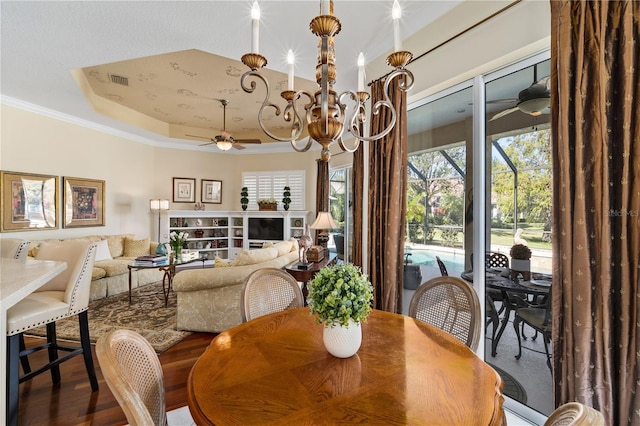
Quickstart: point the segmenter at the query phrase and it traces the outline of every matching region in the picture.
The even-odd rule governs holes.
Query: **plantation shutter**
[[[305,210],[305,196],[304,198],[305,172],[302,170],[292,170],[288,171],[266,172],[243,172],[242,176],[243,186],[247,186],[249,199],[248,210],[258,210],[257,200],[267,198],[274,198],[278,203],[278,210],[283,210],[282,203],[283,194],[285,186],[289,186],[291,190],[291,199],[290,210]]]

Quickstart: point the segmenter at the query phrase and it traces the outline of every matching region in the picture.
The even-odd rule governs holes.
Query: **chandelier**
[[[248,93],[252,93],[257,87],[256,81],[261,80],[266,88],[266,95],[258,113],[258,123],[265,134],[278,141],[289,141],[295,151],[302,152],[308,151],[314,140],[322,146],[321,157],[323,161],[330,161],[330,144],[335,140],[343,151],[354,152],[362,141],[371,141],[378,140],[388,135],[395,126],[397,113],[390,100],[389,90],[390,84],[394,79],[404,76],[398,82],[399,89],[407,92],[414,84],[413,74],[404,68],[412,58],[412,53],[402,50],[399,27],[401,12],[398,0],[394,0],[393,8],[394,50],[386,59],[387,64],[394,68],[385,81],[382,100],[377,101],[372,107],[372,114],[379,114],[384,107],[390,111],[390,121],[386,128],[377,134],[366,136],[363,132],[366,115],[365,102],[371,97],[364,89],[364,57],[361,52],[358,58],[358,91],[348,90],[338,95],[333,88],[337,73],[335,61],[334,37],[341,31],[341,23],[333,14],[333,0],[320,0],[320,14],[311,20],[309,25],[311,32],[319,38],[318,57],[315,74],[318,87],[315,93],[294,90],[294,62],[293,53],[290,49],[286,59],[289,65],[287,90],[279,94],[287,102],[282,119],[289,124],[289,137],[279,137],[266,128],[263,122],[264,111],[268,108],[274,108],[276,117],[281,114],[280,107],[270,101],[269,83],[259,70],[267,64],[267,59],[258,52],[260,8],[256,0],[253,5],[251,14],[252,18],[252,35],[251,52],[242,56],[241,60],[251,70],[244,73],[241,78],[241,88]],[[309,136],[306,142],[301,141],[304,128],[299,106],[303,97],[308,98],[309,103],[303,104],[306,126]],[[343,136],[345,129],[355,138],[355,142],[351,147],[344,143]],[[347,102],[354,104],[353,114],[345,127]]]

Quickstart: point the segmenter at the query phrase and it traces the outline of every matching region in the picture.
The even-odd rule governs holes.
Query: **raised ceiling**
[[[214,146],[200,147],[201,142],[182,135],[196,128],[208,133],[203,136],[215,136],[222,127],[222,111],[215,99],[230,99],[226,127],[237,138],[259,137],[253,133],[258,127],[256,117],[261,98],[259,94],[245,94],[240,87],[239,75],[247,69],[238,60],[250,47],[250,8],[253,1],[208,1],[194,2],[172,1],[95,1],[57,2],[1,2],[0,20],[2,103],[45,110],[69,119],[92,124],[143,142],[161,146],[217,151]],[[285,79],[285,52],[291,48],[296,54],[297,85],[313,80],[317,51],[315,38],[308,29],[308,23],[319,11],[319,1],[267,1],[261,3],[260,52],[267,57],[272,95],[278,97],[279,87]],[[387,54],[393,46],[391,11],[392,1],[345,1],[335,0],[335,14],[342,22],[342,31],[335,38],[338,73],[337,91],[355,89],[357,76],[356,57],[361,50],[369,61]],[[456,6],[460,1],[417,1],[403,0],[402,37],[406,38]],[[292,149],[285,143],[264,143],[260,145],[248,145],[245,153]],[[111,74],[129,79],[129,89],[112,81]]]

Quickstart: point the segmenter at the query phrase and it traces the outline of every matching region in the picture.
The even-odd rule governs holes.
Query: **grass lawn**
[[[551,242],[542,241],[543,229],[540,225],[540,227],[523,224],[522,226],[523,232],[522,237],[527,241],[529,248],[544,249],[551,250]],[[513,229],[497,228],[492,228],[491,235],[491,244],[508,246],[513,245]],[[446,246],[449,245],[444,243],[440,230],[435,230],[434,239],[431,241],[427,241],[427,244]],[[463,234],[461,231],[457,236],[456,247],[462,247],[463,241]],[[414,241],[415,243],[422,244],[422,241]]]

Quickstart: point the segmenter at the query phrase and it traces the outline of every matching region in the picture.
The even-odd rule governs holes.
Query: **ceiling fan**
[[[232,147],[239,150],[245,149],[246,148],[240,144],[261,144],[260,139],[234,139],[230,132],[226,131],[226,107],[229,103],[229,101],[225,99],[219,99],[219,101],[223,107],[223,128],[220,135],[217,135],[213,138],[195,135],[186,135],[186,136],[210,140],[211,141],[200,145],[201,146],[209,145],[215,143],[218,148],[223,151],[226,151],[232,148]]]
[[[550,75],[537,80],[537,65],[534,65],[534,70],[533,83],[528,87],[519,92],[517,99],[505,99],[490,101],[487,103],[510,102],[516,102],[516,106],[509,108],[494,115],[489,121],[493,121],[519,110],[534,117],[541,115],[543,110],[549,106],[550,102]]]

